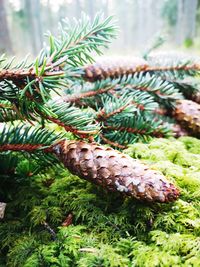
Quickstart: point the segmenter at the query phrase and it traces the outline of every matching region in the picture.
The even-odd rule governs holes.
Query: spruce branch
[[[60,26],[60,36],[56,38],[49,33],[49,47],[44,48],[40,53],[35,61],[28,64],[27,62],[27,58],[20,63],[15,65],[12,60],[7,60],[3,55],[0,59],[0,89],[5,84],[10,83],[9,88],[10,90],[11,84],[17,91],[15,97],[15,101],[18,100],[18,105],[22,107],[27,100],[35,102],[39,105],[45,103],[51,99],[51,92],[55,90],[56,94],[69,84],[75,78],[81,77],[81,71],[80,66],[93,60],[88,53],[93,51],[100,54],[101,52],[101,47],[105,47],[116,34],[116,28],[113,23],[113,17],[108,17],[107,19],[103,19],[102,15],[98,14],[92,23],[87,16],[83,15],[79,21],[74,21],[73,26],[65,19]],[[4,87],[3,93],[0,92],[0,99],[6,100],[10,96]],[[22,108],[20,111],[23,112]]]
[[[161,91],[162,93],[167,95],[167,100],[172,104],[179,95],[178,91],[174,91],[172,86],[167,82],[160,80],[157,81],[156,77],[145,74],[145,77],[141,76],[125,76],[113,80],[109,78],[105,80],[99,81],[81,86],[79,88],[75,87],[71,89],[71,95],[67,96],[64,100],[74,100],[74,105],[90,106],[96,113],[95,117],[101,126],[103,136],[110,142],[116,143],[116,141],[118,137],[120,141],[117,142],[123,145],[127,140],[126,134],[129,134],[128,139],[131,143],[134,142],[142,137],[142,140],[148,139],[147,135],[151,136],[160,137],[167,136],[170,130],[169,127],[163,125],[163,122],[151,117],[149,113],[157,110],[159,106],[156,100],[155,94]],[[146,91],[142,92],[136,87],[140,85],[140,89],[144,87]],[[142,119],[145,113],[146,118]],[[128,121],[125,126],[122,124]],[[147,119],[149,115],[152,119]]]
[[[89,98],[96,97],[99,95],[104,94],[106,93],[114,90],[119,81],[118,79],[113,81],[110,79],[105,79],[107,80],[98,81],[93,84],[89,83],[85,83],[78,86],[75,86],[77,85],[71,87],[70,90],[67,90],[67,96],[62,97],[63,101],[68,102],[75,103],[75,104],[80,102],[81,101]]]
[[[122,72],[118,78],[113,77],[108,74],[109,78],[94,82],[94,89],[90,89],[92,84],[87,85],[86,83],[81,89],[81,93],[75,93],[70,96],[71,100],[75,102],[83,99],[88,97],[97,96],[103,93],[113,93],[124,94],[124,92],[131,94],[132,92],[132,97],[137,96],[138,97],[142,97],[142,95],[147,98],[151,95],[154,99],[154,107],[158,101],[161,105],[165,104],[169,107],[173,107],[176,100],[183,98],[181,92],[176,88],[175,84],[162,79],[156,75],[151,74],[151,72],[136,72],[132,74],[126,75]],[[140,100],[138,101],[134,99],[132,100],[139,104],[137,106],[142,108],[144,101]],[[103,89],[104,87],[108,88],[109,84],[114,86],[108,91]],[[153,101],[149,99],[145,102],[149,102]],[[107,67],[110,72],[109,64]],[[88,92],[85,95],[85,91]]]
[[[109,109],[104,108],[99,111],[96,116],[98,121],[104,121],[113,116],[120,113],[126,109],[130,104],[128,103],[124,103],[126,104],[120,105],[120,107],[111,107],[111,109],[107,110]],[[116,104],[112,102],[110,102],[113,104]]]
[[[167,102],[171,103],[177,101],[175,100],[183,98],[182,97],[182,96],[179,92],[174,85],[166,81],[164,81],[160,78],[153,75],[140,73],[139,75],[135,74],[134,76],[129,78],[130,79],[125,80],[124,84],[122,81],[122,85],[127,85],[127,87],[133,90],[138,90],[146,92],[152,96],[154,97],[155,101],[157,101],[161,103],[161,104]]]
[[[174,84],[175,84],[176,88],[178,88],[181,93],[185,96],[185,98],[192,100],[198,103],[200,103],[200,85],[199,78],[189,77],[186,78],[181,80],[175,79],[177,80],[168,79],[168,81]]]
[[[102,108],[118,106],[118,109],[122,103],[126,103],[128,101],[137,109],[142,111],[146,110],[147,111],[154,110],[158,107],[158,103],[154,100],[153,96],[145,92],[141,92],[137,90],[131,90],[129,87],[131,77],[124,76],[122,79],[117,79],[113,80],[109,78],[109,79],[98,81],[92,84],[85,84],[77,88],[76,86],[71,88],[67,96],[62,97],[63,101],[67,102],[71,102],[78,106],[89,106],[96,110],[98,110]]]
[[[65,97],[62,98],[64,102],[77,103],[77,102],[80,103],[80,100],[90,97],[93,97],[97,95],[103,94],[109,91],[110,90],[112,90],[112,88],[113,87],[109,86],[105,88],[101,88],[97,90],[93,90],[80,93],[81,94],[76,94]]]
[[[20,113],[18,111],[15,105],[10,103],[9,101],[0,101],[0,122],[6,122],[10,121],[12,122],[16,120],[22,120],[24,119]]]
[[[66,19],[63,20],[63,24],[60,25],[60,34],[59,38],[55,38],[49,33],[50,43],[50,50],[51,62],[47,63],[53,65],[53,67],[60,66],[62,63],[71,65],[72,67],[76,67],[85,64],[89,60],[90,62],[93,61],[90,55],[91,51],[101,54],[100,48],[103,47],[105,48],[110,42],[111,38],[116,37],[116,31],[117,29],[113,22],[113,17],[109,17],[106,19],[103,18],[102,14],[97,14],[92,23],[89,18],[84,13],[79,20],[74,19],[74,22],[72,23]],[[63,58],[65,59],[63,62]]]
[[[99,130],[99,126],[95,121],[95,119],[92,113],[85,110],[86,111],[84,111],[79,108],[73,106],[69,103],[62,102],[58,101],[52,101],[47,103],[48,106],[47,106],[50,111],[55,115],[54,117],[50,116],[43,115],[44,118],[57,124],[60,126],[64,127],[66,131],[69,131],[73,133],[82,137],[85,136],[93,135],[97,134]]]
[[[147,117],[143,115],[139,116],[125,117],[120,114],[116,115],[114,119],[107,120],[104,124],[102,130],[104,137],[112,142],[116,142],[122,145],[127,145],[130,143],[134,143],[140,140],[144,141],[148,141],[152,137],[162,137],[170,135],[170,130],[169,126],[163,123],[163,121],[156,118],[151,118],[150,114]]]
[[[85,74],[83,78],[90,81],[95,87],[96,83],[104,85],[113,83],[113,88],[101,94],[95,93],[95,97],[85,97],[83,92],[80,104],[84,106],[90,105],[97,113],[97,120],[103,122],[102,126],[103,136],[112,142],[119,138],[123,143],[127,138],[127,133],[123,133],[122,139],[120,136],[120,131],[130,128],[130,132],[144,133],[144,131],[136,127],[128,127],[109,125],[109,119],[117,120],[118,115],[121,120],[126,121],[126,119],[123,115],[124,111],[127,110],[126,101],[120,105],[120,101],[123,102],[124,96],[132,98],[132,109],[135,105],[136,109],[131,116],[127,113],[127,118],[131,118],[134,123],[136,114],[140,117],[143,111],[149,111],[149,119],[156,115],[155,121],[159,121],[158,107],[160,106],[167,110],[167,115],[173,116],[173,110],[178,111],[179,115],[182,108],[185,115],[184,107],[178,104],[180,100],[185,98],[193,99],[198,102],[199,97],[198,80],[192,77],[199,73],[199,59],[195,59],[184,55],[167,53],[148,55],[148,62],[141,60],[123,58],[120,63],[119,58],[101,60],[84,68]],[[177,127],[167,125],[165,118],[163,117],[160,122],[162,133],[158,133],[150,126],[150,132],[156,136],[167,136],[170,128],[173,134],[182,134],[180,130],[176,130]],[[190,120],[193,126],[190,132],[198,135],[198,121],[195,114],[192,114],[190,119],[185,116],[175,116],[180,121],[186,128],[188,124],[184,120]],[[138,140],[139,136],[129,137],[128,139],[130,142]],[[91,87],[91,83],[88,87],[86,83],[82,88],[83,91]],[[101,93],[103,88],[98,88]],[[113,133],[109,133],[112,127]],[[76,94],[73,93],[74,100]],[[119,97],[118,106],[116,104]],[[96,100],[96,105],[93,104]]]
[[[13,151],[25,151],[30,152],[39,151],[42,149],[47,149],[48,152],[48,147],[58,140],[63,138],[63,134],[57,134],[59,135],[54,134],[54,131],[48,131],[47,129],[43,129],[39,127],[28,126],[25,124],[20,124],[16,126],[10,126],[6,125],[2,128],[0,138],[0,150],[1,152],[10,150]]]
[[[147,47],[143,53],[143,57],[146,61],[148,58],[148,57],[152,52],[153,51],[158,48],[162,46],[166,40],[165,37],[166,36],[163,36],[159,34],[160,35],[156,35],[155,37],[149,46],[150,47]]]
[[[200,58],[191,56],[183,53],[179,53],[175,52],[171,51],[173,52],[159,52],[153,53],[148,56],[149,71],[152,71],[164,78],[165,77],[178,79],[182,79],[186,76],[194,76],[198,74],[199,74],[200,68]]]

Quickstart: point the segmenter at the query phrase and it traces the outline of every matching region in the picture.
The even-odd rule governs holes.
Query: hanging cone
[[[192,100],[197,103],[200,104],[200,91],[197,92],[191,96]]]
[[[139,71],[143,71],[148,67],[147,62],[143,59],[135,57],[131,58],[125,57],[112,57],[108,58],[103,58],[93,64],[91,64],[85,67],[84,72],[85,72],[84,76],[83,76],[85,80],[92,82],[108,78],[117,78],[124,75],[134,74],[134,73]]]
[[[81,141],[69,141],[65,140],[53,146],[53,150],[57,156],[72,173],[84,179],[101,186],[111,191],[121,192],[122,194],[134,197],[142,201],[155,202],[171,202],[176,200],[179,195],[179,190],[171,183],[159,172],[151,169],[146,165],[141,162],[111,148],[102,146],[95,143],[88,143]]]
[[[200,137],[200,105],[190,100],[178,100],[176,106],[176,108],[174,114],[176,120],[182,125],[186,128],[193,134],[198,137]]]

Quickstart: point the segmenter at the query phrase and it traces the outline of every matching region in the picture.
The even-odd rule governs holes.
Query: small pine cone
[[[157,108],[154,110],[153,111],[154,114],[161,115],[162,116],[167,115],[168,110],[163,108],[158,107],[160,108]]]
[[[66,140],[54,145],[53,150],[56,155],[71,172],[79,177],[101,186],[111,191],[118,191],[125,195],[131,196],[142,201],[155,202],[166,202],[164,203],[175,201],[179,195],[179,190],[160,173],[158,171],[152,170],[146,165],[141,162],[111,148],[102,146],[95,143],[88,143],[81,141],[68,141]]]
[[[67,216],[62,224],[62,226],[66,226],[64,227],[71,225],[73,220],[73,214],[71,213],[69,213],[68,216]]]
[[[193,101],[199,104],[200,104],[200,91],[196,92],[196,93],[191,96],[193,97],[191,97]]]
[[[85,80],[92,82],[99,80],[105,79],[109,77],[112,78],[117,78],[124,75],[134,74],[136,72],[140,71],[144,71],[148,66],[146,61],[140,58],[134,57],[133,58],[121,57],[114,58],[110,57],[112,58],[105,58],[101,59],[93,64],[89,65],[84,68],[85,72],[84,76]]]
[[[174,112],[175,119],[184,127],[188,129],[192,134],[198,137],[200,136],[200,105],[190,100],[178,100],[176,106],[176,108]]]
[[[187,131],[184,129],[178,124],[173,124],[171,128],[172,132],[174,137],[179,138],[177,137],[187,136],[189,135]]]

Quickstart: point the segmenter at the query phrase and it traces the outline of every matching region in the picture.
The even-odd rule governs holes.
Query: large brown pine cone
[[[131,196],[143,201],[154,202],[171,202],[176,200],[179,195],[179,190],[171,183],[159,172],[151,169],[146,165],[141,162],[111,148],[102,146],[95,143],[87,143],[83,141],[66,141],[61,142],[53,147],[53,149],[56,155],[71,172],[79,177],[101,186],[111,191],[118,191],[126,195]]]

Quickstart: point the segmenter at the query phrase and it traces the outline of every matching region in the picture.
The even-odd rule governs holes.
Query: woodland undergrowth
[[[8,202],[4,218],[0,224],[0,266],[25,267],[51,266],[112,267],[138,266],[142,267],[169,266],[200,266],[200,147],[200,140],[190,137],[182,137],[178,139],[153,139],[149,144],[137,143],[129,146],[124,152],[149,164],[152,168],[160,171],[180,188],[181,196],[176,202],[168,204],[151,203],[143,203],[131,198],[124,198],[120,194],[108,192],[71,174],[59,164],[52,167],[47,166],[25,154],[7,155],[7,160],[4,154],[0,163],[0,169],[4,170],[0,180],[1,201]],[[13,165],[13,172],[9,166]]]

